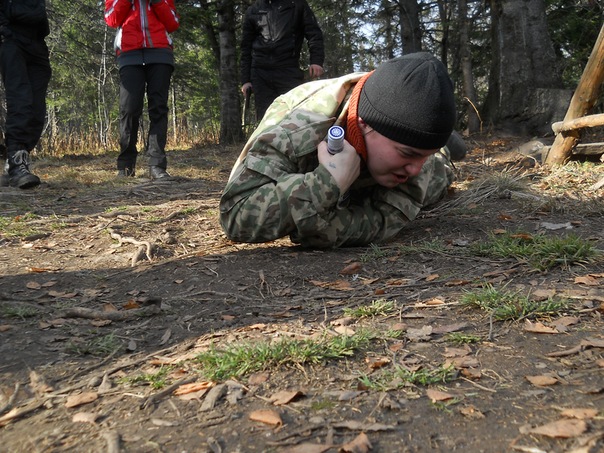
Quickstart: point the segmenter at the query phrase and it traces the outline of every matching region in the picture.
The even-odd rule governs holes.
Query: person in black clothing
[[[257,0],[247,9],[242,25],[241,48],[241,76],[242,90],[244,97],[251,88],[255,97],[257,120],[261,119],[272,102],[280,95],[301,84],[305,75],[300,68],[300,54],[305,37],[308,44],[310,56],[309,74],[311,79],[319,77],[323,74],[324,52],[323,34],[311,9],[305,0]]]
[[[49,53],[45,40],[50,31],[46,8],[44,0],[0,0],[0,72],[6,93],[7,115],[5,129],[5,142],[7,154],[5,172],[0,181],[0,185],[16,187],[23,189],[31,188],[40,185],[40,179],[29,171],[30,153],[37,144],[42,134],[46,111],[46,94],[52,72],[49,60]]]

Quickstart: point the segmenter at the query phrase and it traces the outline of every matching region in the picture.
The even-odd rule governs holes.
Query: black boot
[[[135,169],[132,167],[127,167],[122,169],[118,169],[118,173],[117,174],[118,178],[134,177],[135,175]]]
[[[170,178],[170,176],[165,169],[158,166],[150,166],[149,169],[149,174],[151,179],[156,180],[168,178]]]
[[[9,151],[5,167],[5,173],[2,177],[1,183],[6,186],[8,185],[22,189],[34,188],[40,184],[40,179],[29,171],[30,160],[28,151],[24,150],[19,150],[17,151]]]

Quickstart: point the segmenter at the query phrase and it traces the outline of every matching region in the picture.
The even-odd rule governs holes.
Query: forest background
[[[445,62],[455,83],[459,114],[458,129],[470,134],[496,128],[531,135],[551,134],[551,121],[561,121],[603,24],[604,2],[597,0],[456,0],[452,1],[382,0],[308,0],[323,30],[326,50],[325,77],[336,77],[350,72],[370,70],[386,59],[421,50],[429,51]],[[52,34],[47,38],[53,72],[48,94],[48,122],[38,149],[38,155],[88,154],[117,151],[118,125],[118,75],[113,44],[115,30],[107,27],[103,19],[104,2],[96,0],[46,0]],[[243,140],[248,132],[242,125],[242,102],[238,67],[240,24],[250,0],[177,0],[176,5],[181,18],[181,27],[173,36],[177,64],[171,88],[170,105],[169,145],[172,149],[210,144],[232,144]],[[5,103],[0,101],[0,127],[5,123]]]

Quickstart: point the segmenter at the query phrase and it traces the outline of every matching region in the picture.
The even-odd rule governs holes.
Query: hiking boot
[[[30,172],[29,167],[30,162],[29,153],[25,150],[19,150],[13,153],[10,153],[5,166],[5,174],[0,182],[4,184],[6,179],[8,185],[22,189],[26,189],[36,187],[41,183],[40,178]]]
[[[462,136],[457,131],[453,131],[448,140],[446,146],[451,161],[459,161],[464,159],[467,153],[467,146]]]
[[[134,177],[135,176],[135,172],[134,168],[125,168],[121,169],[118,169],[117,177],[120,178]]]
[[[170,176],[165,169],[162,168],[157,166],[150,166],[149,169],[149,174],[151,179],[156,180],[168,178],[170,178]]]

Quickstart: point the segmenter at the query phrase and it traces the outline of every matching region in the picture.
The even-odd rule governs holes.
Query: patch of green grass
[[[321,400],[317,401],[313,401],[310,406],[310,409],[314,411],[328,410],[333,409],[336,405],[337,404],[333,401],[329,400]]]
[[[186,215],[184,216],[193,214],[197,212],[197,208],[193,207],[188,207],[190,208],[185,208],[180,211],[180,214],[184,215]]]
[[[344,308],[343,312],[347,316],[357,318],[371,318],[379,316],[387,316],[397,311],[398,307],[396,301],[389,301],[385,299],[379,299],[371,302],[371,304],[354,308]]]
[[[452,411],[450,407],[457,404],[462,400],[458,398],[452,398],[452,399],[444,401],[437,401],[431,402],[432,406],[437,410],[451,415]]]
[[[107,356],[111,354],[121,347],[122,341],[113,334],[103,336],[95,337],[83,342],[75,341],[70,341],[67,345],[66,350],[72,354],[100,356],[100,357]]]
[[[105,209],[105,213],[111,213],[117,211],[125,211],[129,209],[127,206],[115,206],[113,207],[109,207]]]
[[[400,252],[407,255],[411,254],[422,253],[444,253],[446,248],[445,244],[442,240],[437,239],[430,241],[423,241],[417,244],[411,245],[404,245],[399,247]]]
[[[121,384],[122,383],[128,384],[133,386],[142,384],[145,385],[149,385],[156,390],[165,387],[167,383],[167,376],[173,367],[163,366],[155,373],[142,373],[136,376],[132,377],[126,377],[119,380]]]
[[[390,339],[398,339],[404,337],[405,332],[402,330],[389,329],[384,333],[385,338]]]
[[[41,233],[40,231],[27,224],[27,220],[32,220],[38,218],[35,214],[27,213],[26,214],[13,217],[8,217],[0,216],[0,230],[5,238],[23,238]]]
[[[589,262],[601,254],[589,241],[572,234],[565,236],[549,236],[540,234],[534,235],[526,233],[507,233],[500,235],[490,235],[489,240],[485,242],[475,244],[470,248],[476,255],[498,258],[514,258],[526,262],[538,270],[546,270],[558,266],[566,267],[571,264]]]
[[[370,375],[364,375],[359,378],[362,385],[370,390],[385,391],[400,388],[411,385],[418,385],[425,386],[450,382],[457,378],[457,373],[455,369],[452,365],[446,366],[442,365],[436,368],[431,369],[427,368],[421,368],[418,370],[410,370],[402,366],[398,365],[390,369],[386,369],[379,373]]]
[[[477,343],[482,340],[480,336],[470,334],[466,334],[458,332],[454,332],[447,334],[446,339],[451,342],[458,345]]]
[[[498,289],[490,285],[487,285],[480,290],[468,292],[462,296],[460,303],[465,306],[474,307],[492,313],[494,320],[517,320],[533,316],[556,314],[568,308],[569,302],[564,299],[559,299],[549,298],[543,301],[532,301],[529,296],[520,294],[520,291],[509,291],[504,288]]]
[[[8,305],[4,305],[0,307],[0,312],[3,317],[14,318],[20,318],[23,320],[27,318],[33,317],[40,313],[36,308],[30,306]]]
[[[286,366],[324,363],[331,359],[338,359],[351,356],[358,350],[367,346],[374,337],[367,332],[358,332],[353,336],[325,336],[319,339],[306,339],[302,340],[290,339],[284,339],[271,343],[266,342],[249,344],[233,345],[220,349],[213,347],[209,350],[198,355],[195,360],[201,367],[201,372],[206,378],[217,381],[245,376],[258,371]]]
[[[388,255],[387,251],[372,243],[370,245],[370,249],[363,253],[360,257],[361,262],[365,263],[367,262],[376,261],[387,256]]]

